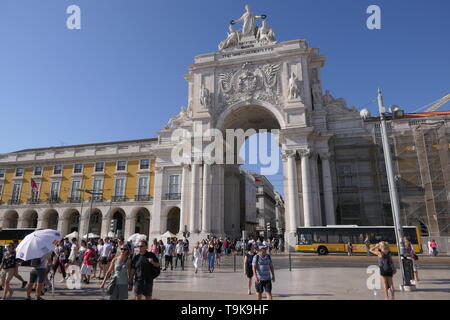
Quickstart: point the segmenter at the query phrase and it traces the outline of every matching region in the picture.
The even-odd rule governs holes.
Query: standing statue
[[[254,15],[251,11],[250,5],[246,5],[245,8],[246,12],[240,18],[236,20],[232,20],[231,23],[232,25],[238,22],[243,22],[242,32],[241,32],[243,36],[247,36],[251,35],[256,36],[257,27],[256,26],[256,19],[260,18],[265,19],[266,17],[265,15],[257,16]]]
[[[327,105],[333,103],[335,100],[333,96],[331,95],[329,90],[327,89],[324,96],[324,100],[323,98],[325,105]]]
[[[219,50],[221,51],[228,48],[237,46],[240,40],[240,36],[239,31],[235,31],[234,26],[232,25],[230,25],[229,30],[229,32],[226,40],[221,41],[218,46]]]
[[[259,42],[266,43],[272,43],[276,42],[275,35],[272,29],[272,28],[269,27],[265,19],[262,22],[262,26],[259,28],[258,29],[256,37]]]
[[[202,84],[200,91],[200,103],[205,109],[209,109],[211,104],[211,95],[208,89]]]
[[[292,74],[289,80],[289,99],[291,100],[295,100],[299,98],[299,89],[297,81],[297,78],[294,72],[292,72]]]

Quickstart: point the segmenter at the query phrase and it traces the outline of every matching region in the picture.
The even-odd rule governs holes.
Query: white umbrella
[[[161,234],[161,238],[173,238],[177,236],[169,231],[165,231],[167,232],[162,235]]]
[[[100,236],[96,234],[92,233],[90,233],[85,235],[81,238],[85,239],[87,238],[91,239],[100,238]]]
[[[72,233],[66,235],[65,238],[69,238],[71,240],[73,238],[78,238],[79,234],[77,231],[73,231]]]
[[[16,258],[26,261],[33,259],[41,258],[52,251],[57,243],[62,239],[60,232],[55,230],[49,229],[44,229],[33,232],[26,236],[19,244],[16,250]]]
[[[143,234],[140,234],[136,233],[132,235],[128,238],[128,241],[130,241],[134,243],[135,244],[136,244],[141,240],[147,240],[147,236]]]

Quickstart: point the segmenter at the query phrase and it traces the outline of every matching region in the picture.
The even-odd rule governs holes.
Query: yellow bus
[[[4,246],[16,240],[19,242],[25,238],[28,234],[32,233],[32,232],[36,230],[32,228],[22,228],[18,229],[8,228],[3,228],[5,229],[0,228],[0,246]]]
[[[329,253],[347,253],[349,241],[352,245],[352,253],[367,253],[365,240],[368,238],[371,247],[380,241],[384,241],[388,242],[393,253],[398,253],[398,249],[396,243],[395,231],[393,226],[368,226],[346,225],[335,225],[337,226],[303,227],[297,227],[297,240],[296,251],[303,252],[316,253],[320,255],[325,255]],[[404,236],[410,240],[416,253],[422,253],[421,241],[419,228],[414,226],[405,226],[403,229]]]

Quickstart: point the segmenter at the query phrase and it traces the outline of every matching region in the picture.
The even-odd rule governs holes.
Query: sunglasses
[[[124,251],[128,251],[128,248],[120,248],[120,250]]]
[[[139,248],[146,247],[144,245],[140,245],[136,246]]]

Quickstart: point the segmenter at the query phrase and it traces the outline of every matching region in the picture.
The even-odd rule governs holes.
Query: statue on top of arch
[[[231,48],[237,48],[240,42],[243,38],[248,37],[255,39],[259,45],[264,45],[276,43],[275,32],[270,28],[265,20],[267,16],[263,14],[259,16],[253,14],[249,5],[246,5],[245,8],[246,12],[237,20],[231,20],[228,34],[227,38],[219,43],[218,47],[220,51]],[[235,30],[234,25],[239,22],[243,22],[242,30]],[[256,19],[262,19],[262,26],[258,27],[256,24]]]

